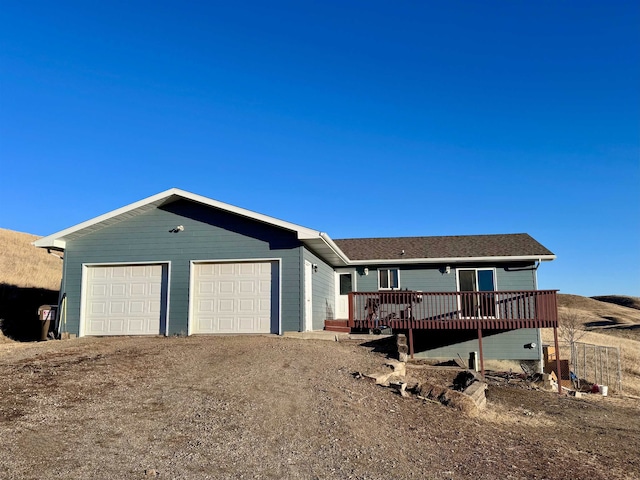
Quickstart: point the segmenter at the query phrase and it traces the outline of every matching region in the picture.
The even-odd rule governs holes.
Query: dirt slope
[[[555,479],[566,478],[613,479],[636,478],[640,468],[640,405],[637,400],[598,396],[587,400],[505,386],[489,386],[487,411],[472,419],[452,409],[413,397],[407,399],[352,375],[354,371],[372,372],[382,365],[382,356],[354,343],[308,341],[271,336],[77,339],[39,344],[0,345],[0,433],[4,451],[0,458],[0,479],[154,478],[191,479],[223,478],[458,479]]]

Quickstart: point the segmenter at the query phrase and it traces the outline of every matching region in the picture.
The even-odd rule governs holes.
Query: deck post
[[[481,327],[478,327],[478,335],[479,351],[480,365],[481,371],[481,375],[484,379],[485,374],[484,365],[483,347],[482,342],[482,331]]]
[[[408,331],[409,335],[409,349],[410,357],[413,361],[414,357],[414,352],[413,333],[413,329],[411,328],[410,327]]]
[[[355,327],[355,316],[353,307],[354,301],[354,296],[352,291],[348,295],[348,311],[349,309],[348,318],[348,325],[351,329]]]
[[[554,338],[554,343],[556,355],[556,368],[557,372],[558,390],[558,394],[562,396],[561,375],[562,375],[561,370],[560,354],[558,338],[557,330],[557,326],[553,326]]]

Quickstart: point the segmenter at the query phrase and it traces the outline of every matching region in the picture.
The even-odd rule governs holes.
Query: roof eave
[[[516,261],[551,261],[557,258],[555,255],[524,255],[522,256],[496,256],[474,257],[453,257],[431,258],[390,259],[376,259],[352,260],[348,263],[352,265],[365,265],[378,264],[382,265],[401,264],[432,264],[455,263],[490,263]]]

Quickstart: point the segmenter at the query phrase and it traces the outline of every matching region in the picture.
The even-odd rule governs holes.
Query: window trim
[[[400,269],[396,267],[390,268],[379,268],[377,272],[378,290],[387,291],[399,290],[401,282],[400,281]],[[391,284],[391,279],[390,272],[394,269],[397,273],[397,286],[393,287],[381,287],[381,272],[386,270],[387,274],[387,278],[388,284]]]
[[[456,269],[456,288],[457,292],[461,292],[460,287],[460,271],[467,271],[471,270],[475,272],[475,276],[476,290],[473,292],[480,293],[484,291],[478,289],[478,285],[479,281],[478,274],[479,271],[492,271],[493,275],[493,292],[498,292],[497,277],[497,267],[460,267]],[[470,318],[493,319],[499,319],[500,317],[499,310],[497,304],[494,304],[494,314],[492,315],[470,316],[472,317],[463,316],[462,318],[468,319]],[[458,309],[461,313],[463,311],[462,296],[458,296]],[[495,303],[495,296],[494,301]]]
[[[497,272],[495,267],[460,267],[456,269],[456,290],[460,293],[460,271],[464,271],[471,270],[475,271],[476,287],[477,289],[478,281],[478,271],[484,270],[493,271],[493,283],[494,291],[498,291],[497,280]]]

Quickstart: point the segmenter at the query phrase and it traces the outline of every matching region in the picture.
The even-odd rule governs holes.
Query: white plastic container
[[[598,385],[599,391],[600,392],[602,396],[607,396],[608,392],[608,386],[604,385]]]

